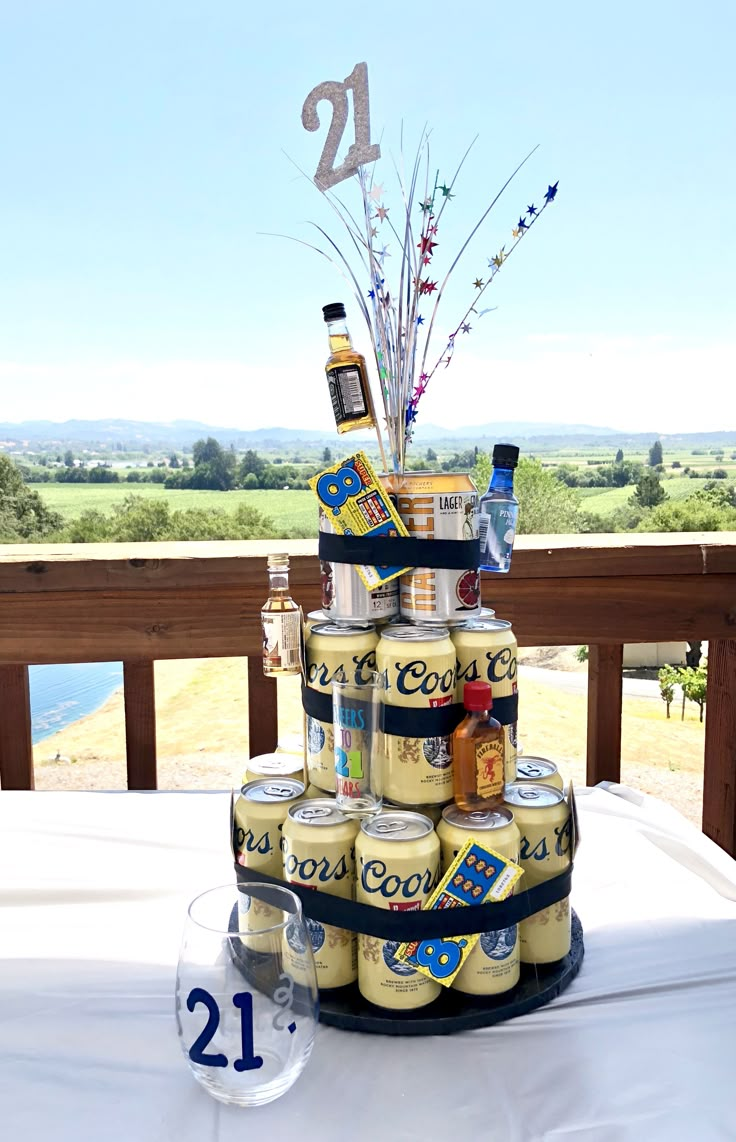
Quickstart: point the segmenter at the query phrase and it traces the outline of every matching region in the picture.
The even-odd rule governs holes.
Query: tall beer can
[[[394,579],[369,592],[353,564],[333,563],[322,560],[320,564],[322,595],[322,606],[330,621],[337,623],[349,623],[362,622],[379,623],[386,622],[399,614],[399,580]],[[319,517],[319,528],[322,532],[334,534],[334,529],[321,507]]]
[[[516,782],[550,785],[561,790],[564,788],[562,777],[556,764],[549,759],[525,754],[523,758],[517,757]]]
[[[234,807],[234,844],[237,863],[278,878],[282,876],[282,827],[287,815],[289,807],[305,794],[304,783],[291,777],[280,777],[254,780],[244,785]]]
[[[381,812],[371,819],[363,819],[356,841],[356,901],[392,911],[418,911],[439,881],[440,842],[429,819],[418,814],[393,810]],[[380,1007],[399,1010],[416,1009],[431,1002],[440,994],[440,985],[395,957],[399,942],[358,934],[358,986],[364,998]]]
[[[510,809],[465,812],[455,805],[449,805],[443,812],[437,831],[441,846],[441,874],[445,874],[460,850],[470,837],[514,862],[518,862],[520,834]],[[520,953],[517,924],[507,928],[483,933],[450,987],[467,994],[482,995],[498,994],[509,990],[515,986],[520,976]]]
[[[355,883],[355,838],[358,825],[343,815],[331,799],[310,799],[291,807],[283,827],[283,875],[287,882],[311,887],[327,894],[347,899],[352,899]],[[313,950],[319,988],[335,988],[354,982],[357,977],[357,942],[355,933],[305,918]],[[298,956],[304,951],[295,935],[287,930],[286,959],[290,960],[289,950]]]
[[[505,800],[512,811],[520,833],[520,848],[519,863],[524,868],[523,888],[528,889],[565,871],[569,867],[571,856],[571,823],[569,810],[561,790],[548,785],[521,782],[506,787]],[[519,925],[522,963],[537,964],[554,962],[569,954],[571,933],[569,896],[531,916]]]
[[[407,472],[403,474],[382,476],[382,482],[394,499],[398,513],[412,537],[428,539],[463,540],[477,539],[479,534],[478,492],[469,475],[462,473]],[[400,612],[402,617],[425,624],[453,625],[480,612],[480,582],[477,564],[462,570],[417,567],[400,578]]]
[[[482,618],[472,619],[453,630],[451,635],[457,658],[457,688],[456,701],[462,702],[464,683],[477,680],[486,681],[491,685],[493,704],[492,714],[504,728],[504,777],[507,784],[516,780],[517,750],[517,716],[518,694],[517,671],[517,643],[509,621]]]
[[[348,677],[365,678],[376,669],[375,649],[379,638],[375,631],[369,624],[339,626],[332,623],[322,623],[313,627],[306,642],[306,678],[308,687],[329,694],[331,703],[333,678],[343,673]],[[309,782],[328,793],[334,793],[336,788],[334,753],[334,738],[332,720],[326,722],[307,714],[307,770]]]
[[[384,700],[387,706],[414,709],[429,709],[453,704],[455,689],[455,652],[447,629],[395,624],[383,628],[376,652],[376,665],[384,680]],[[398,805],[443,804],[453,797],[453,779],[450,735],[423,737],[404,736],[386,732],[385,740],[384,796]]]

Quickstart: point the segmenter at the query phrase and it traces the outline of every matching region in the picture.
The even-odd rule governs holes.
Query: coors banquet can
[[[463,811],[457,805],[449,805],[443,812],[441,821],[437,828],[441,846],[441,872],[443,876],[465,843],[471,838],[514,862],[518,862],[520,834],[509,809]],[[483,933],[450,987],[467,994],[480,995],[498,994],[509,990],[515,986],[520,976],[520,953],[517,924],[507,928]]]
[[[347,677],[365,678],[376,669],[375,650],[378,640],[375,630],[367,624],[339,626],[333,623],[322,623],[313,627],[306,642],[306,679],[308,687],[328,694],[332,711],[332,679],[343,671]],[[306,719],[307,755],[307,770],[309,782],[328,793],[334,793],[336,788],[334,752],[334,736],[331,715],[329,721],[323,721],[308,714]]]
[[[267,779],[276,780],[286,777],[302,781],[304,774],[304,767],[303,758],[294,754],[276,752],[256,756],[249,759],[244,774],[243,783]]]
[[[329,620],[338,623],[368,622],[373,623],[386,622],[399,614],[399,579],[393,579],[370,592],[363,583],[354,565],[345,563],[331,563],[321,559],[320,564],[323,609],[327,614]],[[322,532],[334,534],[334,529],[323,511],[320,507],[319,528]]]
[[[313,888],[330,895],[352,899],[355,882],[355,839],[358,824],[344,816],[330,798],[308,800],[291,807],[283,828],[283,873],[285,881]],[[355,933],[305,917],[313,951],[319,988],[335,988],[354,982],[357,977],[357,943]],[[286,959],[290,949],[299,955],[305,949],[292,941],[297,938],[287,930]]]
[[[290,806],[305,794],[304,783],[286,776],[252,781],[244,785],[234,807],[234,844],[237,863],[278,878],[282,876],[282,828]]]
[[[526,755],[522,758],[517,758],[516,777],[516,782],[519,782],[550,785],[561,790],[564,788],[562,777],[556,764],[549,759],[530,755]]]
[[[422,710],[452,705],[454,701],[456,669],[454,648],[447,629],[396,624],[387,626],[382,632],[376,652],[376,667],[384,682],[383,698],[387,706]],[[402,806],[444,804],[453,797],[453,778],[450,735],[417,737],[386,732],[385,740],[384,797]]]
[[[356,864],[356,901],[396,912],[420,910],[439,880],[440,842],[429,819],[415,813],[391,810],[381,812],[371,819],[363,819],[355,842]],[[396,958],[399,942],[358,934],[358,985],[362,996],[370,1002],[387,1009],[406,1010],[419,1008],[433,1001],[441,991],[441,985]]]
[[[517,753],[517,717],[518,695],[517,672],[517,643],[509,621],[483,617],[472,619],[453,630],[451,635],[457,658],[457,701],[462,703],[464,683],[478,680],[488,682],[491,686],[493,703],[492,716],[500,722],[504,729],[504,775],[507,785],[516,779]]]
[[[469,475],[461,473],[408,472],[400,475],[382,476],[382,482],[395,500],[397,511],[412,537],[425,539],[466,540],[478,539],[479,532],[478,492]],[[400,578],[400,616],[417,622],[444,625],[457,623],[480,612],[480,579],[477,564],[466,569],[458,570],[417,567]]]
[[[569,810],[561,790],[549,785],[520,782],[506,787],[505,800],[513,812],[520,834],[519,864],[524,868],[523,888],[528,889],[565,871],[569,867],[571,856],[571,823]],[[571,934],[569,896],[534,914],[519,924],[522,962],[536,964],[555,962],[569,953]]]

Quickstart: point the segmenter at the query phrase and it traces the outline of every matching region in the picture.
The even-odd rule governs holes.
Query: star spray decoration
[[[318,85],[305,100],[302,118],[305,128],[315,131],[319,125],[315,107],[321,98],[333,103],[333,119],[313,182],[340,221],[349,238],[347,254],[322,226],[313,223],[325,246],[293,239],[330,260],[349,284],[368,327],[375,357],[392,467],[397,474],[404,471],[407,447],[413,434],[421,399],[440,366],[450,367],[458,339],[471,334],[477,322],[495,307],[481,308],[479,303],[512,253],[557,196],[558,183],[549,185],[540,205],[528,204],[510,229],[511,239],[487,260],[487,270],[470,282],[471,300],[459,321],[442,341],[442,348],[436,356],[429,350],[438,340],[438,312],[446,286],[467,248],[506,189],[537,148],[527,155],[503,184],[442,274],[436,262],[444,211],[456,200],[455,184],[473,144],[468,149],[450,179],[430,175],[429,131],[423,130],[408,178],[404,177],[403,130],[399,163],[393,162],[401,204],[395,206],[385,192],[385,184],[376,182],[374,163],[380,155],[380,147],[370,142],[366,64],[358,64],[343,84],[331,82]],[[353,89],[356,139],[340,167],[333,166],[346,118],[348,88]],[[359,208],[353,211],[331,188],[348,178],[359,188]],[[384,455],[382,435],[378,430],[379,446]],[[389,282],[388,259],[394,276]]]

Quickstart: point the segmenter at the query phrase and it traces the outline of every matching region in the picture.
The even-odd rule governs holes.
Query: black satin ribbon
[[[423,708],[383,705],[383,731],[394,736],[424,738],[450,735],[466,714],[462,703],[452,703],[442,707]],[[331,724],[333,720],[332,697],[330,692],[317,690],[307,686],[302,686],[302,705],[305,712],[319,721]],[[510,695],[493,701],[492,715],[503,725],[515,724],[518,716],[518,695]]]
[[[320,532],[318,548],[320,559],[327,562],[353,564],[381,567],[426,567],[440,569],[472,570],[478,568],[480,561],[480,539],[462,540],[428,539],[398,536],[366,536],[344,535]]]
[[[515,925],[537,912],[569,896],[572,882],[572,865],[564,872],[502,902],[432,911],[391,911],[329,895],[311,887],[282,881],[236,863],[237,879],[241,882],[260,882],[289,888],[300,898],[305,916],[316,921],[387,940],[405,941],[422,940],[496,931]]]

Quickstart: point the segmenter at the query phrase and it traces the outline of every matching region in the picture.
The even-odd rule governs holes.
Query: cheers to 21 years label
[[[476,905],[506,899],[523,873],[521,867],[493,850],[481,845],[471,836],[460,850],[422,910],[435,910]],[[444,986],[450,985],[480,937],[479,932],[466,936],[455,936],[402,943],[396,953],[396,958]]]
[[[221,1012],[216,999],[205,988],[195,987],[189,991],[186,1003],[188,1011],[193,1013],[198,1005],[204,1006],[208,1014],[207,1022],[187,1052],[191,1062],[197,1065],[224,1069],[231,1062],[224,1053],[207,1053],[206,1049],[216,1034],[220,1024]],[[240,1057],[234,1060],[232,1064],[235,1071],[240,1072],[259,1069],[263,1064],[263,1058],[254,1052],[253,999],[251,992],[240,992],[232,995],[232,1004],[240,1013],[241,1044]],[[294,984],[290,976],[283,972],[279,979],[285,983],[274,992],[273,1000],[281,1009],[274,1014],[272,1024],[276,1030],[285,1030],[290,1034],[294,1034],[298,1026],[289,1013]]]

